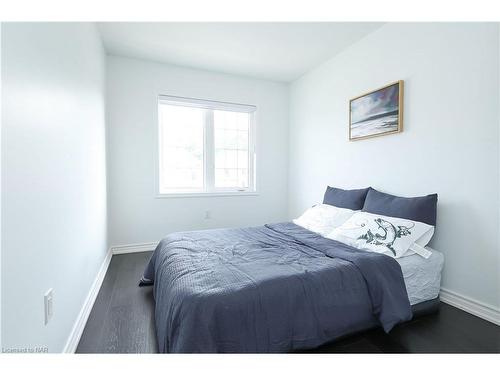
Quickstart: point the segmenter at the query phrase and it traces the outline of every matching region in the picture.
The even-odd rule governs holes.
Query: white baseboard
[[[494,306],[486,304],[447,289],[441,289],[440,298],[441,301],[455,307],[493,323],[500,326],[500,309]]]
[[[103,281],[111,261],[112,255],[111,248],[107,253],[103,262],[98,272],[89,292],[77,318],[62,353],[75,353],[89,316]]]
[[[158,243],[156,242],[151,242],[149,243],[133,244],[117,246],[112,246],[111,249],[113,255],[142,252],[150,251],[154,251]]]
[[[100,289],[107,271],[113,255],[150,251],[152,251],[156,248],[157,244],[155,241],[150,243],[134,244],[110,247],[92,285],[73,327],[62,353],[75,353],[76,350],[91,311]]]

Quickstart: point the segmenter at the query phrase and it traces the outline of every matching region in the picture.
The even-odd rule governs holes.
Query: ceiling
[[[286,82],[293,81],[305,73],[381,26],[383,23],[367,23],[359,22],[343,23],[337,22],[323,23],[136,23],[97,23],[105,46],[109,54],[150,60],[212,71]]]

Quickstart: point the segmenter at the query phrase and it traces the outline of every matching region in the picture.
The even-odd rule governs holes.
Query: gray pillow
[[[420,222],[435,226],[436,222],[437,202],[438,194],[431,194],[426,196],[409,198],[400,197],[380,192],[372,188],[370,188],[367,194],[362,211],[393,217],[397,217]]]
[[[345,190],[338,188],[327,186],[323,202],[325,204],[332,205],[337,207],[350,209],[353,210],[358,210],[362,209],[367,193],[370,188],[349,190]]]

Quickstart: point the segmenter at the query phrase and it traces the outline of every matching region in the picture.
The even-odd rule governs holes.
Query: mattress
[[[441,278],[441,273],[444,262],[444,257],[442,253],[433,249],[428,248],[432,253],[428,260],[416,254],[409,256],[396,259],[400,265],[402,270],[404,280],[411,306],[413,305],[437,298],[440,292]]]

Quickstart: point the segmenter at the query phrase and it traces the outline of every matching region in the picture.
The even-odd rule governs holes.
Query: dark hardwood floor
[[[138,253],[113,256],[112,260],[78,346],[77,353],[154,353],[158,352],[154,327],[154,304],[151,287],[138,287],[138,281],[151,255],[150,252]],[[500,353],[500,327],[441,302],[439,313],[422,317],[396,327],[387,335],[380,329],[375,329],[338,340],[306,353]]]
[[[113,256],[104,280],[77,348],[77,353],[154,353],[158,352],[154,324],[154,303],[152,291],[152,287],[138,287],[138,282],[151,255],[151,252],[138,253]]]

